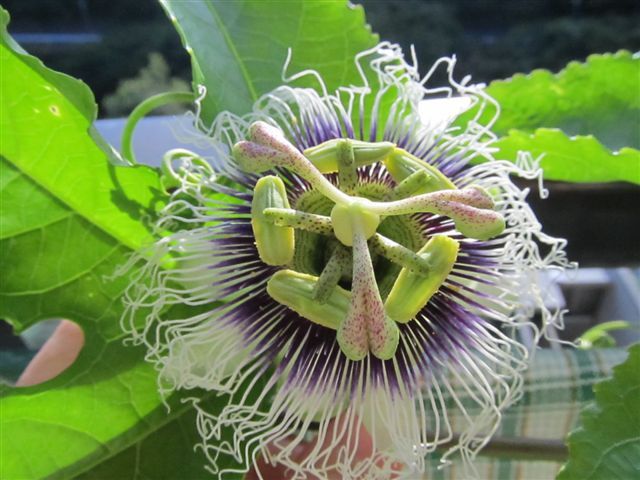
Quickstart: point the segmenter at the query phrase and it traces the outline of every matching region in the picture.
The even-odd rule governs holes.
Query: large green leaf
[[[194,409],[189,408],[185,413],[176,417],[152,435],[144,439],[118,454],[77,477],[86,480],[93,479],[97,480],[112,479],[187,479],[194,480],[211,478],[210,474],[203,468],[203,457],[195,454],[193,447],[200,439],[194,426],[196,421]],[[180,461],[168,462],[162,460],[170,457]]]
[[[0,113],[0,128],[2,156],[18,168],[21,173],[97,227],[128,247],[136,248],[150,239],[149,224],[154,212],[154,203],[160,199],[158,175],[148,167],[118,168],[108,161],[109,152],[99,146],[92,136],[97,136],[92,128],[92,121],[95,116],[95,107],[90,90],[81,82],[45,68],[40,61],[15,49],[15,45],[6,32],[8,15],[2,14],[2,48],[0,52],[2,65],[2,109]],[[10,228],[20,228],[18,218]]]
[[[640,466],[640,343],[630,347],[628,359],[613,369],[613,378],[594,385],[595,403],[584,409],[581,414],[581,426],[570,434],[568,442],[569,448],[569,460],[558,475],[557,480],[587,480],[591,479],[624,480],[637,478]]]
[[[40,62],[21,51],[5,32],[9,17],[3,9],[0,51],[2,78],[0,97],[0,261],[0,318],[10,320],[17,332],[45,318],[66,317],[80,324],[85,334],[85,344],[76,362],[58,378],[30,388],[1,387],[0,477],[8,479],[44,478],[67,478],[99,467],[105,478],[120,478],[120,474],[110,475],[108,466],[117,467],[120,452],[153,444],[156,430],[167,446],[158,466],[168,470],[183,461],[181,455],[193,445],[184,445],[185,436],[177,435],[167,440],[165,425],[173,425],[173,419],[194,414],[190,407],[169,398],[173,408],[168,415],[157,390],[157,372],[144,359],[144,349],[124,346],[119,321],[123,311],[121,295],[128,282],[127,276],[115,276],[116,268],[126,262],[132,249],[151,239],[146,223],[150,221],[161,201],[159,177],[155,170],[144,167],[117,167],[110,163],[109,153],[97,145],[90,127],[96,111],[91,93],[83,83],[45,68]],[[199,475],[205,460],[200,456],[183,469],[186,478]],[[225,397],[218,397],[212,408],[224,406]]]
[[[501,113],[492,130],[500,136],[498,157],[514,161],[519,150],[532,152],[536,156],[544,154],[542,164],[546,179],[576,182],[626,181],[640,184],[640,153],[637,149],[640,145],[640,60],[624,50],[614,54],[591,55],[584,63],[572,62],[557,75],[545,70],[536,70],[526,75],[519,73],[508,79],[493,81],[487,88],[487,92],[499,102]],[[481,122],[487,122],[494,112],[487,110]],[[468,120],[474,112],[470,112],[461,119]]]
[[[352,83],[361,84],[354,62],[354,55],[376,44],[377,38],[365,23],[362,7],[351,5],[341,0],[320,1],[298,0],[282,0],[258,2],[250,0],[220,1],[206,0],[195,2],[160,0],[179,33],[192,59],[194,85],[201,84],[207,88],[207,95],[203,103],[203,119],[209,123],[217,113],[226,110],[238,114],[248,113],[259,96],[282,84],[282,74],[288,48],[292,48],[292,57],[288,72],[295,73],[305,69],[314,69],[321,74],[329,90]],[[317,87],[317,82],[307,78],[306,85]]]
[[[195,427],[197,421],[195,409],[183,407],[184,413],[178,415],[152,435],[145,438],[79,476],[78,479],[85,480],[125,479],[138,480],[173,479],[196,480],[209,480],[213,477],[204,467],[204,456],[194,451],[194,445],[200,443],[201,439]],[[233,462],[233,457],[220,455],[218,459],[217,465],[220,470],[239,466]],[[220,400],[210,399],[201,405],[213,412],[219,407]],[[224,478],[239,478],[245,475],[236,475],[226,474]]]
[[[487,93],[500,102],[501,114],[494,127],[496,134],[505,135],[513,128],[530,133],[541,127],[559,128],[569,135],[594,135],[609,148],[640,147],[640,58],[634,58],[628,51],[621,51],[615,54],[590,55],[584,63],[572,62],[564,69],[556,74],[543,70],[535,70],[527,75],[517,74],[508,79],[493,81],[487,88]]]
[[[604,146],[594,136],[582,136],[570,137],[558,129],[539,128],[532,134],[518,130],[511,130],[507,136],[498,139],[496,146],[500,149],[498,157],[515,160],[519,151],[529,151],[535,158],[540,157],[545,179],[575,182],[593,182],[626,181],[640,184],[640,151],[630,148],[623,148],[619,151],[614,153]]]

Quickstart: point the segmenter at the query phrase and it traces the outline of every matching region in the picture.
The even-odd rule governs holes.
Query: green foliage
[[[307,69],[317,70],[323,77],[329,90],[352,83],[361,83],[353,61],[354,55],[374,45],[377,40],[366,25],[362,8],[349,6],[343,1],[320,2],[298,0],[259,2],[244,0],[229,2],[215,2],[211,0],[188,2],[159,0],[174,23],[192,60],[194,87],[200,83],[208,89],[203,104],[202,118],[208,123],[220,112],[226,110],[238,114],[248,113],[259,96],[282,84],[282,75],[288,48],[292,49],[292,57],[288,72],[295,73]],[[318,86],[314,80],[307,79],[295,85]]]
[[[136,248],[150,238],[148,222],[152,218],[159,192],[158,175],[149,168],[118,169],[110,162],[109,153],[96,144],[91,124],[95,116],[95,103],[87,86],[74,79],[47,69],[36,58],[19,53],[7,35],[3,32],[1,58],[3,68],[2,97],[3,106],[1,114],[2,130],[2,156],[32,182],[69,207],[91,223],[129,247]],[[11,219],[3,219],[3,226],[18,230],[27,228],[21,215]],[[8,23],[4,16],[3,27]],[[146,221],[141,221],[145,216],[150,218]]]
[[[557,480],[587,480],[594,479],[623,480],[635,478],[640,470],[640,404],[638,393],[640,389],[640,343],[629,348],[629,356],[626,361],[614,368],[613,378],[595,385],[595,403],[585,408],[581,414],[581,426],[569,435],[569,460],[557,476]]]
[[[133,445],[78,476],[79,480],[132,479],[136,480],[161,479],[210,480],[213,476],[203,468],[204,457],[194,451],[194,445],[202,441],[195,427],[196,423],[195,409],[183,407],[180,415],[176,415],[165,425],[161,426],[151,435],[142,439]],[[232,457],[219,456],[218,461],[218,467],[222,469],[234,466]],[[210,399],[204,403],[210,411],[215,411],[220,405],[220,400]],[[231,475],[227,474],[224,478],[239,479],[245,476],[240,474]]]
[[[640,58],[635,58],[628,52],[622,51],[615,54],[591,55],[585,63],[572,62],[557,75],[544,70],[536,70],[527,75],[518,74],[507,80],[493,81],[486,91],[500,103],[501,114],[493,129],[501,137],[498,142],[499,157],[514,161],[519,150],[531,152],[536,157],[543,154],[542,164],[546,179],[579,182],[627,181],[640,184],[640,152],[635,147],[640,146]],[[487,122],[494,112],[488,111],[481,121]],[[612,146],[621,150],[614,152],[610,150]]]
[[[513,128],[530,133],[539,127],[558,128],[571,135],[583,135],[592,134],[611,148],[630,147],[640,147],[640,58],[633,58],[629,51],[621,51],[615,54],[591,55],[584,63],[572,62],[556,75],[546,70],[535,70],[527,75],[517,74],[506,80],[493,81],[486,91],[500,103],[501,114],[493,129],[498,135],[505,135]]]
[[[124,346],[119,321],[123,313],[121,295],[128,282],[127,276],[115,276],[116,269],[127,261],[132,249],[151,239],[147,225],[160,205],[158,172],[147,167],[117,167],[109,162],[109,155],[93,142],[89,129],[96,110],[90,91],[83,83],[45,68],[40,62],[17,49],[4,30],[9,16],[1,10],[3,30],[0,57],[3,73],[0,128],[2,134],[0,166],[0,262],[4,274],[0,290],[0,317],[10,321],[17,332],[46,318],[62,316],[78,322],[85,334],[85,344],[77,361],[60,376],[39,386],[24,388],[1,387],[0,408],[2,412],[0,477],[10,479],[76,476],[113,457],[109,464],[98,467],[108,478],[128,464],[127,447],[143,450],[161,440],[166,451],[158,465],[184,465],[183,473],[202,472],[202,461],[186,462],[180,457],[193,446],[182,444],[181,416],[194,414],[190,407],[169,399],[174,408],[168,415],[157,390],[157,372],[144,359],[144,349]],[[147,472],[144,461],[135,479]],[[225,404],[221,396],[213,408]],[[161,427],[159,440],[152,434]],[[144,438],[144,443],[131,447]]]
[[[640,184],[640,151],[630,148],[624,148],[617,152],[612,152],[605,147],[593,136],[582,136],[570,137],[558,129],[539,128],[532,134],[516,130],[511,130],[508,135],[499,139],[496,145],[499,149],[498,158],[515,160],[519,151],[529,151],[535,158],[542,156],[541,166],[543,167],[545,179],[575,182],[593,182],[626,181]]]

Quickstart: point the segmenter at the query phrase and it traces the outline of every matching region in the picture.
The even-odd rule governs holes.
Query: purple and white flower
[[[336,471],[344,478],[388,478],[395,461],[411,476],[425,470],[425,456],[442,444],[450,446],[445,458],[459,451],[467,465],[495,431],[502,412],[519,397],[530,350],[518,340],[521,327],[531,328],[530,317],[534,309],[542,313],[542,327],[536,331],[536,340],[548,325],[561,322],[561,313],[547,310],[533,279],[538,271],[566,266],[564,241],[546,236],[525,200],[528,192],[517,187],[510,177],[541,178],[536,162],[524,153],[516,164],[495,159],[491,129],[500,108],[479,86],[453,80],[454,59],[440,59],[422,79],[395,44],[384,43],[356,57],[363,84],[328,92],[317,72],[303,72],[259,99],[245,117],[222,112],[210,127],[198,122],[215,152],[214,167],[184,151],[168,152],[165,165],[173,190],[157,229],[166,234],[143,255],[146,263],[126,294],[128,309],[122,324],[137,343],[148,347],[148,359],[158,367],[162,392],[202,388],[230,395],[227,405],[214,413],[194,398],[203,448],[213,473],[224,474],[215,464],[219,453],[232,454],[247,470],[259,455],[288,467],[294,478],[324,477]],[[355,460],[353,447],[363,424],[375,446],[368,458]],[[291,459],[294,449],[315,434],[318,444],[303,461]],[[450,83],[440,89],[430,85],[434,72],[445,69]],[[296,88],[288,85],[299,77],[316,78],[319,88]],[[188,318],[166,312],[180,304],[194,307]],[[454,112],[436,114],[445,97]],[[464,420],[453,427],[449,420],[452,408]],[[233,443],[219,441],[223,433],[232,431]],[[491,121],[482,126],[487,111],[496,112]],[[455,123],[461,112],[467,112],[465,124]],[[334,418],[341,418],[340,428],[331,425]],[[457,401],[463,391],[467,401]]]

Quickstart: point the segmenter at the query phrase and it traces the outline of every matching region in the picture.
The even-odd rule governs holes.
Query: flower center
[[[256,122],[249,128],[249,140],[237,143],[233,149],[234,158],[246,172],[263,172],[276,168],[284,168],[307,181],[312,189],[298,198],[293,209],[289,203],[285,183],[279,176],[270,175],[260,178],[256,184],[252,204],[252,225],[259,257],[269,265],[284,267],[268,281],[267,291],[272,298],[311,321],[336,330],[338,344],[345,355],[352,360],[361,360],[369,353],[384,360],[394,356],[399,340],[398,323],[408,322],[421,311],[449,274],[457,258],[459,243],[448,236],[440,235],[425,239],[413,232],[411,215],[418,213],[433,213],[451,218],[459,232],[468,237],[484,240],[500,234],[504,228],[504,219],[494,209],[493,201],[485,191],[477,187],[458,188],[438,170],[389,142],[372,143],[348,139],[335,139],[301,152],[287,140],[279,130],[263,122]],[[374,183],[358,182],[358,168],[381,162],[396,183],[395,187],[382,186],[378,192],[372,192]],[[337,173],[339,187],[335,186],[325,174]],[[324,238],[324,249],[319,248],[318,238]],[[398,237],[409,237],[410,241],[399,242]],[[374,270],[374,260],[381,268]]]

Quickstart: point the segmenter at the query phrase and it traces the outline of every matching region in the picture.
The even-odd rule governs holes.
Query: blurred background
[[[487,82],[542,67],[556,72],[572,60],[583,61],[590,54],[621,50],[640,51],[640,0],[357,0],[364,6],[367,20],[382,39],[400,43],[407,50],[414,44],[422,74],[440,56],[457,54],[459,75],[471,74],[474,82]],[[140,101],[156,93],[190,89],[190,62],[174,29],[156,0],[3,0],[3,6],[11,12],[11,34],[26,50],[40,58],[47,66],[84,80],[94,92],[99,109],[98,129],[109,142],[118,147],[123,119]],[[557,335],[571,341],[591,327],[610,320],[628,320],[637,328],[614,333],[615,341],[622,346],[640,338],[640,235],[638,217],[639,187],[623,183],[583,185],[547,182],[551,199],[542,202],[534,192],[529,198],[547,233],[568,239],[568,257],[586,267],[559,278],[540,279],[547,285],[549,305],[570,309],[566,330]],[[11,335],[10,325],[0,321],[0,378],[14,379],[54,327],[55,321],[18,337]],[[175,131],[189,129],[184,119],[174,118],[172,127],[166,117],[151,117],[140,123],[136,135],[136,151],[142,160],[157,164],[163,151],[176,146]],[[168,115],[181,112],[172,105],[154,113]]]
[[[457,54],[460,74],[472,74],[474,80],[485,82],[538,68],[559,70],[572,60],[583,60],[591,53],[612,52],[623,48],[633,51],[640,50],[640,1],[631,0],[355,0],[365,7],[367,20],[382,39],[398,42],[407,50],[410,45],[415,45],[420,65],[425,69],[436,59],[444,55]],[[141,100],[151,94],[169,90],[185,88],[190,80],[189,60],[172,26],[155,0],[3,0],[3,4],[12,15],[11,30],[16,40],[50,67],[82,79],[91,87],[100,106],[100,117],[115,117],[125,115]]]

